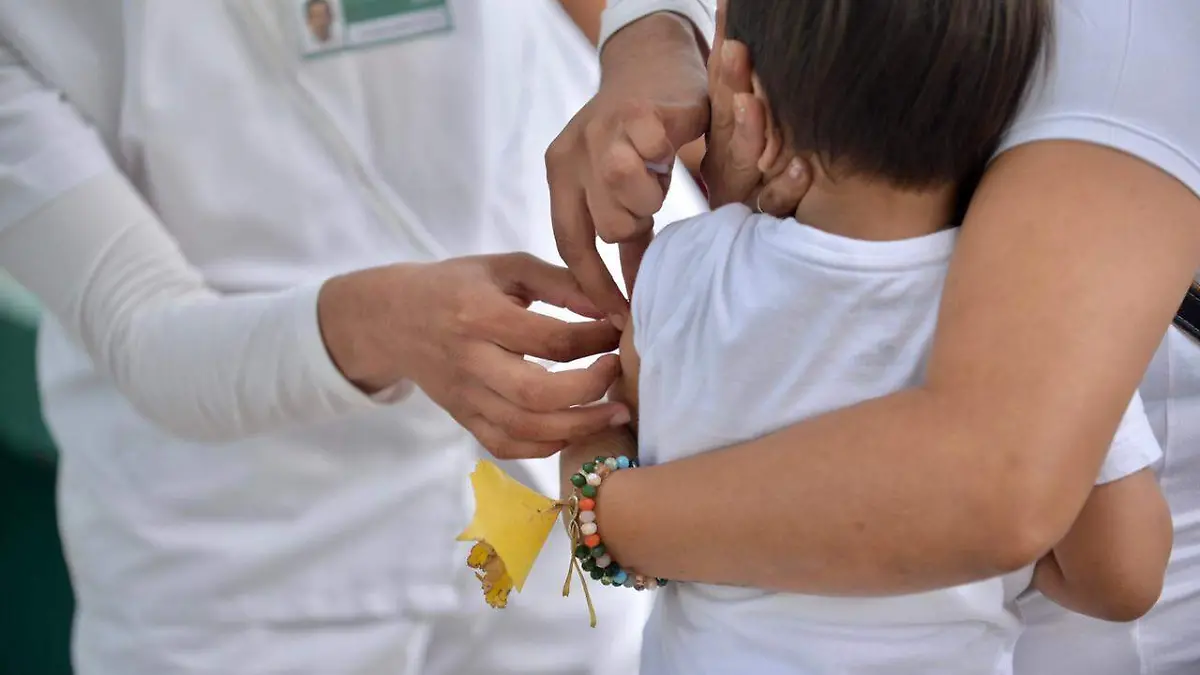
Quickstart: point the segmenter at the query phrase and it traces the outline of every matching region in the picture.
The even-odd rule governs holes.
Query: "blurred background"
[[[73,600],[56,527],[54,486],[56,450],[42,421],[35,376],[34,356],[38,310],[32,299],[0,270],[0,673],[49,675],[70,674],[68,644]]]

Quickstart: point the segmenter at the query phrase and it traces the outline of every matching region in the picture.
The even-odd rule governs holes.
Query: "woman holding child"
[[[950,587],[975,588],[1026,625],[1012,664],[999,657],[992,672],[1185,675],[1200,668],[1200,344],[1168,326],[1200,264],[1200,130],[1188,111],[1200,110],[1200,5],[1122,0],[1060,0],[1054,4],[1050,57],[976,191],[956,239],[927,359],[915,375],[807,407],[788,395],[796,365],[776,360],[760,379],[747,355],[779,357],[756,348],[735,356],[717,347],[764,333],[760,324],[705,326],[717,332],[680,331],[692,315],[730,319],[750,312],[719,294],[739,285],[739,262],[749,239],[785,236],[746,210],[725,226],[673,227],[648,254],[634,296],[630,344],[646,363],[625,355],[627,369],[641,374],[641,440],[654,439],[650,460],[679,460],[604,476],[590,515],[609,562],[650,576],[719,585],[673,584],[660,596],[644,659],[648,673],[676,672],[689,654],[667,649],[700,635],[698,646],[731,645],[728,660],[768,668],[802,657],[850,615],[820,613],[816,596],[861,596],[863,603],[942,598]],[[712,27],[701,2],[624,0],[610,6],[602,90],[560,137],[548,158],[560,250],[584,287],[620,322],[630,324],[624,301],[594,262],[590,233],[632,244],[624,257],[636,266],[662,185],[641,166],[660,163],[708,126],[707,83],[693,31]],[[758,72],[766,104],[753,97],[745,48],[716,44],[708,176],[718,202],[743,201],[806,221],[810,249],[845,245],[820,226],[830,200],[822,162],[791,163],[779,151],[777,86]],[[884,328],[905,339],[871,356],[885,365],[903,357],[915,338],[887,324],[882,298],[863,291],[868,303],[844,338],[865,341]],[[1163,583],[1158,604],[1134,623],[1104,623],[1081,614],[1128,620],[1148,609],[1142,594],[1122,606],[1097,608],[1094,570],[1109,572],[1108,590]],[[1098,499],[1134,479],[1145,488],[1146,467],[1157,469],[1174,524],[1174,549],[1167,565],[1153,486],[1130,499]],[[826,2],[813,34],[812,55],[838,54],[835,36],[853,23],[852,3]],[[746,36],[758,66],[793,55],[777,38],[793,26],[779,20]],[[920,666],[920,654],[872,651],[864,642],[860,652],[841,652],[863,672],[903,672],[869,659],[880,652],[921,672],[969,672]],[[769,627],[807,598],[809,633],[772,642]],[[759,416],[727,419],[733,429],[717,429],[719,408],[684,387],[728,388],[725,403]],[[1080,615],[1028,596],[1018,613],[1011,600],[1025,586],[1017,573],[1040,560],[1033,585]],[[1149,450],[1121,471],[1111,465],[1129,442]],[[699,257],[672,263],[683,238],[700,238]],[[795,360],[818,374],[822,364],[797,337]],[[817,146],[820,158],[858,155],[856,146]],[[961,97],[992,94],[982,77],[957,91]],[[928,56],[929,77],[964,64]],[[742,298],[769,307],[787,296],[766,291]],[[800,418],[770,428],[763,403],[777,403],[776,416]],[[746,616],[760,620],[743,634],[720,631]],[[679,352],[650,359],[656,340],[672,341]],[[1086,543],[1075,535],[1095,528],[1111,537]],[[1027,2],[993,2],[997,12],[1017,12]],[[722,613],[688,613],[704,601],[720,605]],[[575,463],[600,451],[588,446],[564,458]],[[787,336],[808,328],[796,321],[773,329]],[[678,293],[699,285],[702,302]],[[673,406],[665,391],[673,386],[684,401]],[[909,243],[943,234],[913,231]],[[591,170],[566,172],[571,161],[587,163]],[[679,406],[698,399],[690,421]],[[849,165],[877,177],[879,165]],[[788,593],[737,592],[733,585]],[[708,270],[725,275],[708,289]],[[660,322],[653,307],[673,307]],[[674,291],[657,301],[657,287]]]

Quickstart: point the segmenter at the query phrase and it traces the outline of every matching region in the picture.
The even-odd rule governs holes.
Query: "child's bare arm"
[[[631,417],[631,427],[636,435],[638,416],[638,388],[640,368],[640,357],[636,350],[634,343],[634,330],[631,320],[623,331],[619,347],[619,354],[621,366],[621,374],[610,393],[610,400],[618,400],[626,404],[630,411]]]
[[[1150,610],[1159,598],[1172,544],[1172,527],[1170,514],[1152,470],[1144,469],[1125,478],[1094,488],[1079,516],[1064,539],[1036,566],[1033,585],[1046,596],[1067,609],[1103,620],[1123,622],[1135,620]]]
[[[609,392],[609,400],[624,402],[632,413],[630,426],[610,429],[573,444],[560,453],[560,474],[562,495],[570,495],[569,477],[578,470],[583,463],[599,456],[625,456],[635,460],[637,456],[636,426],[638,417],[638,396],[637,391],[640,360],[633,343],[632,321],[622,335],[620,350],[622,373]]]

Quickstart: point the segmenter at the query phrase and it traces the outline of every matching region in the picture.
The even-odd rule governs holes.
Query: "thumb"
[[[683,105],[668,105],[660,108],[660,118],[665,129],[667,137],[675,148],[680,148],[695,140],[701,138],[709,129],[711,109],[708,98],[706,96],[694,103]]]

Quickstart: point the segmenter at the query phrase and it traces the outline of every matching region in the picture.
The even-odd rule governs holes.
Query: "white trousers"
[[[178,625],[140,624],[94,615],[81,606],[75,619],[72,658],[76,675],[637,675],[643,624],[649,612],[649,594],[588,584],[598,613],[598,628],[590,629],[585,601],[576,576],[569,599],[560,596],[570,554],[567,538],[556,529],[521,592],[510,594],[508,607],[500,611],[486,606],[479,583],[465,564],[465,543],[459,575],[462,601],[459,612],[434,615],[413,615],[328,622],[215,622]],[[504,463],[508,472],[549,494],[557,474],[556,465],[548,461],[533,467]]]
[[[512,593],[507,609],[495,610],[485,606],[477,581],[463,564],[464,608],[460,613],[435,616],[403,616],[334,622],[215,623],[180,625],[139,625],[92,615],[82,608],[76,616],[72,658],[78,675],[635,675],[648,597],[628,589],[614,589],[590,584],[600,620],[596,629],[589,628],[586,606],[578,585],[566,600],[560,594],[568,553],[563,538],[556,537],[554,549],[548,549],[529,579],[523,593]]]

